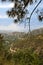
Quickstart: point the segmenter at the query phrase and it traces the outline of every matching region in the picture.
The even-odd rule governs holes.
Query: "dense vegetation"
[[[20,37],[18,37],[14,36],[14,33],[12,37],[11,35],[1,35],[0,33],[0,65],[43,65],[43,34],[31,35],[29,39],[28,33],[27,35],[26,33],[23,37],[22,35],[22,33]],[[18,32],[18,34],[19,34],[19,33]],[[22,37],[21,38],[21,36],[22,36]],[[1,44],[2,44],[2,45],[1,46]]]

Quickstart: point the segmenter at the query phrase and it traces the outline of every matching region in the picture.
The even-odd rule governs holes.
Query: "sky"
[[[28,31],[28,24],[26,23],[27,26],[26,27],[24,26],[25,22],[24,22],[21,24],[15,24],[13,21],[13,19],[8,17],[6,13],[7,10],[11,9],[14,5],[13,3],[7,3],[9,2],[4,3],[0,2],[0,30],[5,30],[18,31],[26,31],[24,32]],[[35,12],[37,11],[35,11],[33,15],[32,14],[31,23],[31,30],[43,27],[43,21],[41,22],[39,22],[38,18],[38,14]],[[35,3],[30,6],[28,4],[27,8],[30,14],[25,15],[28,16],[29,16],[36,5],[38,3]],[[43,8],[43,0],[40,5],[38,7],[36,10],[38,9],[41,8]],[[25,19],[25,21],[26,21],[26,20]]]

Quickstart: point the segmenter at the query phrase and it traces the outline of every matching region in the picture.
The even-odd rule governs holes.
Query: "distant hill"
[[[8,37],[8,36],[19,37],[23,37],[28,34],[30,33],[20,32],[14,32],[10,31],[0,30],[0,34],[1,34]],[[32,35],[34,35],[43,34],[43,28],[39,28],[41,29],[36,29],[31,31]]]
[[[43,28],[38,28],[40,29],[36,29],[32,31],[32,34],[35,35],[39,34],[43,34]]]

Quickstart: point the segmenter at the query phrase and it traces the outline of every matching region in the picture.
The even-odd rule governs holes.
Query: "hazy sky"
[[[24,24],[25,24],[24,22],[22,26],[22,23],[21,26],[16,24],[15,25],[12,18],[8,18],[7,13],[6,15],[6,11],[13,7],[14,4],[13,3],[9,3],[5,2],[7,3],[1,3],[0,1],[0,30],[8,30],[21,31],[27,31],[28,27],[24,28]],[[34,13],[31,19],[31,29],[35,29],[38,28],[43,27],[43,21],[40,23],[38,19],[38,15],[35,13]],[[29,11],[30,8],[30,12],[32,8],[33,10],[34,6],[34,5],[36,5],[35,3],[32,7],[32,4],[31,7],[27,7]],[[43,9],[43,2],[39,5],[38,10],[40,7],[40,5]]]

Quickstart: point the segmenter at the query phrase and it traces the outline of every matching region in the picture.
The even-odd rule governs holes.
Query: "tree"
[[[29,2],[30,2],[30,4],[34,1],[32,0],[1,0],[4,1],[10,1],[14,3],[14,7],[8,11],[7,12],[8,16],[13,18],[16,17],[18,18],[14,20],[14,22],[18,22],[19,21],[25,16],[26,12],[26,10],[25,9]]]
[[[33,0],[1,0],[4,1],[10,1],[14,3],[14,7],[12,8],[8,11],[7,12],[8,16],[14,18],[14,22],[16,23],[22,20],[25,16],[27,12],[26,8],[29,2],[31,5],[33,2]],[[29,18],[26,19],[29,19],[29,34],[31,32],[30,27],[30,23],[31,17],[35,10],[41,2],[42,0],[39,1],[39,2],[33,10],[32,13],[31,13]],[[36,1],[38,0],[34,0]],[[16,16],[16,20],[15,18]]]
[[[43,0],[40,0],[31,13],[29,19],[28,17],[29,21],[29,33],[31,33],[30,26],[30,21],[33,14],[36,9],[42,1]],[[35,1],[36,1],[37,0],[35,0]]]

